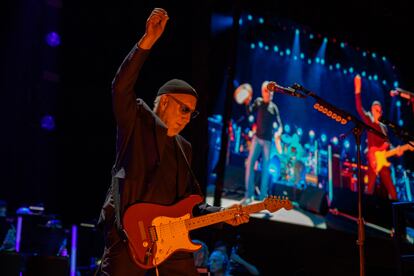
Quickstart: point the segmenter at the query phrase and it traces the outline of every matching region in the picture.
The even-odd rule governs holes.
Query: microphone
[[[277,84],[276,82],[271,81],[267,84],[267,88],[269,91],[276,92],[277,92],[291,96],[301,98],[305,98],[305,96],[294,89],[290,87],[284,87]]]

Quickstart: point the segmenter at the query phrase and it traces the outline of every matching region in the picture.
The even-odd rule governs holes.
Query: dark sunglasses
[[[176,98],[170,95],[167,95],[170,97],[178,104],[180,105],[180,109],[181,113],[186,114],[191,113],[191,118],[194,118],[198,116],[199,115],[199,111],[195,110],[193,110],[190,108],[185,104]]]

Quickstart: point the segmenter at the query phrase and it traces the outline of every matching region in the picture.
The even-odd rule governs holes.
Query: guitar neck
[[[390,150],[385,153],[385,155],[387,158],[392,156],[396,154],[397,154],[398,150],[398,148],[393,148],[395,149]],[[400,146],[400,150],[403,152],[412,148],[413,147],[409,144],[405,144],[402,146]]]
[[[201,216],[188,219],[186,222],[185,221],[188,231],[208,226],[217,223],[229,220],[234,218],[235,214],[239,212],[237,209],[228,209],[223,211],[222,211]],[[243,212],[250,214],[258,212],[266,208],[265,207],[263,202],[257,203],[242,207]]]

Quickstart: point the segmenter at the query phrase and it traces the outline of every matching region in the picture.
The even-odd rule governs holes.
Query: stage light
[[[339,139],[335,136],[334,136],[331,141],[333,141],[331,142],[335,145],[338,145],[339,141]]]
[[[320,63],[320,58],[318,57],[316,57],[315,60],[316,63]]]
[[[310,40],[314,39],[314,35],[312,34],[310,34],[309,37]]]
[[[239,26],[242,26],[243,22],[243,19],[241,17],[239,20]]]
[[[398,125],[401,126],[405,125],[404,124],[404,121],[401,119],[398,120]]]
[[[304,53],[300,53],[300,58],[302,59],[306,58],[305,57]]]
[[[376,53],[374,51],[371,56],[373,57],[371,58],[376,58]]]
[[[364,71],[362,71],[361,74],[362,77],[366,77],[366,72]]]
[[[370,74],[368,77],[369,80],[372,80],[372,76]]]
[[[250,46],[251,49],[255,49],[255,44],[253,43],[251,43]]]
[[[354,72],[354,68],[352,67],[349,68],[349,73],[353,74],[352,73]]]
[[[329,106],[324,106],[324,105],[317,102],[316,102],[313,107],[320,112],[324,114],[334,120],[344,125],[345,124],[347,124],[350,119],[350,117],[345,118],[335,112],[335,108],[332,107],[328,105]]]
[[[378,79],[378,75],[376,74],[374,74],[373,78],[376,82]]]
[[[297,134],[300,136],[304,135],[303,134],[303,132],[302,128],[299,127],[297,130]]]
[[[345,148],[348,149],[350,148],[350,142],[347,140],[345,140],[344,143],[343,142]]]
[[[325,64],[325,60],[322,58],[321,57],[320,62],[323,66]]]
[[[336,63],[335,67],[337,68],[335,69],[340,69],[341,66],[340,63]]]
[[[328,42],[328,38],[325,37],[323,40],[324,43],[327,43]]]
[[[259,47],[262,48],[263,48],[264,45],[262,41],[259,41],[258,44]]]
[[[253,20],[253,16],[249,14],[247,17],[248,20],[251,21]]]
[[[279,54],[280,56],[284,56],[284,52],[282,51],[280,51]]]
[[[308,64],[312,64],[312,60],[310,59],[308,59]]]
[[[382,82],[383,85],[386,85],[387,83],[388,82],[384,79]]]
[[[289,49],[290,48],[286,49],[286,54],[288,57],[291,53],[291,50]]]
[[[46,130],[49,131],[51,131],[55,129],[55,121],[53,117],[49,115],[46,115],[42,117],[41,122],[41,127]]]
[[[264,22],[264,20],[261,16],[258,20],[260,24],[263,24]]]
[[[61,42],[59,34],[55,32],[51,32],[46,35],[46,41],[48,45],[52,47],[56,47],[60,45]]]
[[[396,106],[399,107],[401,106],[401,103],[398,99],[396,102]]]
[[[278,52],[279,50],[278,46],[276,44],[273,48],[274,53],[275,52]]]
[[[341,42],[340,45],[341,48],[345,48],[345,43],[343,42]]]
[[[296,55],[294,55],[293,58],[295,60],[297,60],[298,59]]]
[[[363,51],[362,56],[364,57],[368,56],[367,55],[366,51]]]
[[[322,142],[325,143],[327,141],[327,137],[326,134],[321,134],[321,138],[320,136]]]
[[[385,56],[383,56],[382,59],[384,62],[387,60]]]
[[[331,70],[333,70],[333,66],[331,65],[329,65],[329,70],[333,71]]]
[[[343,73],[346,74],[347,74],[347,69],[343,69]]]
[[[309,138],[313,139],[315,136],[315,131],[313,130],[309,130],[308,134],[309,136]]]
[[[398,88],[399,84],[399,82],[398,81],[394,81],[393,84],[394,88]]]
[[[299,35],[300,34],[300,30],[298,29],[296,29],[295,32],[296,35]]]
[[[291,129],[289,124],[287,124],[284,126],[284,130],[286,133],[290,133],[290,131]]]
[[[264,48],[267,52],[269,50],[269,46],[267,45],[265,45]]]

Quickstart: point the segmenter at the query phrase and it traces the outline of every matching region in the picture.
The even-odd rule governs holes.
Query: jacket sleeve
[[[125,58],[119,68],[112,82],[112,90],[113,108],[116,121],[119,128],[125,129],[132,124],[137,112],[136,96],[134,90],[134,86],[138,77],[140,70],[150,51],[141,49],[135,45],[133,48]]]
[[[355,98],[356,108],[359,115],[364,122],[364,123],[368,124],[372,123],[368,112],[364,110],[363,106],[362,105],[361,93],[357,93],[359,94],[355,94]]]

